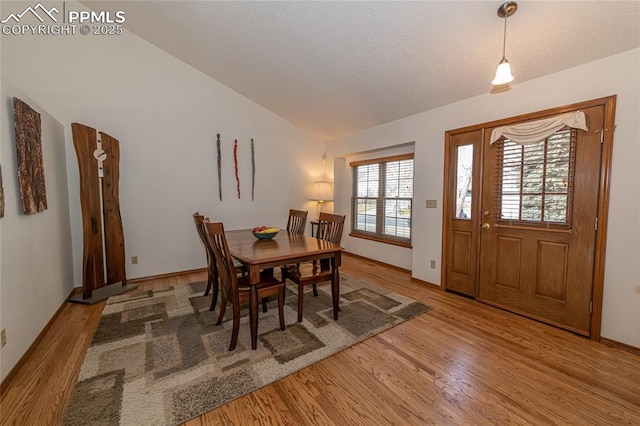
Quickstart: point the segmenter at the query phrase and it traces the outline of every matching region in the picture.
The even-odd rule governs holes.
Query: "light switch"
[[[437,208],[437,201],[436,199],[432,199],[430,200],[426,200],[426,208]]]

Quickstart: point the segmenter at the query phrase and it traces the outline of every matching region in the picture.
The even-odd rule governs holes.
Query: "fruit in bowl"
[[[264,226],[256,227],[252,228],[252,233],[256,238],[261,239],[270,239],[274,237],[279,232],[279,228],[273,227],[269,227],[262,225]]]

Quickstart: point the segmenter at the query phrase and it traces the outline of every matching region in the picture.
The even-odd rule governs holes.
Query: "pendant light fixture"
[[[502,60],[500,61],[494,78],[492,82],[493,86],[501,86],[510,83],[514,78],[511,72],[511,68],[509,62],[505,56],[506,46],[507,22],[507,18],[513,15],[517,9],[517,3],[513,1],[503,3],[498,9],[497,12],[498,17],[504,18],[504,27],[503,50]]]

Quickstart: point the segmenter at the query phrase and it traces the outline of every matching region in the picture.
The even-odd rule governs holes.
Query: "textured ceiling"
[[[125,28],[307,131],[324,139],[329,139],[487,92],[492,89],[490,82],[501,57],[503,20],[495,13],[501,1],[358,2],[299,1],[289,2],[149,1],[88,1],[82,3],[96,10],[124,10],[126,14]],[[515,77],[514,84],[635,48],[640,46],[640,1],[518,1],[518,12],[508,20],[507,53]]]

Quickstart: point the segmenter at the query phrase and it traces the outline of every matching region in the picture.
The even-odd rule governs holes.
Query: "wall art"
[[[47,209],[47,203],[42,150],[41,129],[41,115],[20,99],[13,97],[14,109],[14,121],[17,157],[18,180],[23,210],[24,214],[33,214]]]
[[[4,217],[5,200],[4,199],[4,190],[2,180],[2,175],[1,164],[0,167],[0,218]]]

